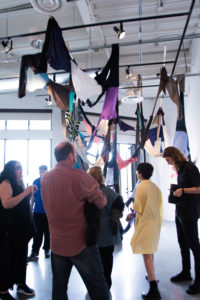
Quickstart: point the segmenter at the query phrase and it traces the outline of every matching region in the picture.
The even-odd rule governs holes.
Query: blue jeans
[[[52,253],[51,258],[53,277],[52,300],[68,300],[67,292],[67,288],[70,274],[73,266],[75,266],[84,282],[87,288],[91,300],[109,300],[109,290],[105,279],[103,273],[103,269],[100,257],[98,247],[86,247],[82,252],[77,255],[70,257],[60,256]]]

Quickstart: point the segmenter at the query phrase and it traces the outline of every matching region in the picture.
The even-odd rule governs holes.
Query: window
[[[0,120],[0,130],[5,130],[5,120]]]
[[[30,130],[51,130],[51,120],[30,120],[29,129]]]
[[[7,124],[6,129],[9,130],[28,130],[28,120],[7,120]]]
[[[125,168],[121,169],[120,173],[121,185],[121,190],[122,198],[123,196],[125,202],[131,196],[132,192],[132,175],[131,164],[130,164]],[[119,153],[122,159],[125,160],[126,160],[131,157],[131,149],[130,145],[126,144],[120,144],[120,151]]]

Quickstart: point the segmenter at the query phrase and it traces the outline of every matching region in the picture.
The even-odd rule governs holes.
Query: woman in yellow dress
[[[153,173],[153,166],[148,163],[142,163],[137,166],[137,178],[142,181],[137,188],[136,193],[134,205],[133,207],[136,212],[135,231],[131,241],[131,245],[133,253],[143,255],[145,268],[147,273],[150,286],[148,293],[142,295],[143,299],[161,299],[161,297],[157,285],[157,281],[155,276],[154,261],[154,254],[157,250],[160,234],[161,225],[162,221],[162,195],[160,190],[150,179]]]

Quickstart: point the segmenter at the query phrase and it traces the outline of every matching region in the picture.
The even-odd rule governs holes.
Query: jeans
[[[86,247],[82,252],[77,255],[69,257],[62,256],[52,253],[51,258],[53,277],[52,300],[68,300],[67,291],[67,287],[69,279],[70,274],[73,266],[76,268],[84,282],[88,291],[91,300],[109,300],[109,290],[103,274],[103,269],[98,249],[95,245],[94,247]]]
[[[99,250],[103,266],[104,271],[104,275],[105,277],[109,288],[111,287],[112,283],[111,275],[113,266],[113,258],[114,246],[112,245],[113,246],[101,247],[100,246]]]
[[[181,218],[177,216],[176,217],[176,224],[178,240],[181,251],[183,270],[186,273],[190,273],[191,264],[190,263],[190,250],[191,248],[194,257],[195,273],[195,283],[199,285],[200,283],[200,245],[198,235],[198,219],[188,218]]]

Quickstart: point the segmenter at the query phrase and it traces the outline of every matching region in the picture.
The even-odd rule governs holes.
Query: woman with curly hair
[[[178,186],[174,192],[174,196],[179,198],[176,204],[176,213],[175,218],[177,233],[178,242],[180,247],[182,259],[182,271],[178,274],[172,277],[170,281],[175,282],[191,281],[192,279],[191,275],[190,250],[191,249],[194,257],[195,269],[195,278],[193,284],[189,286],[186,292],[189,294],[196,294],[200,293],[200,247],[198,235],[198,220],[200,216],[200,174],[198,168],[192,163],[188,161],[182,152],[178,149],[174,147],[167,147],[164,151],[163,156],[168,164],[174,167],[178,174],[177,180]]]

